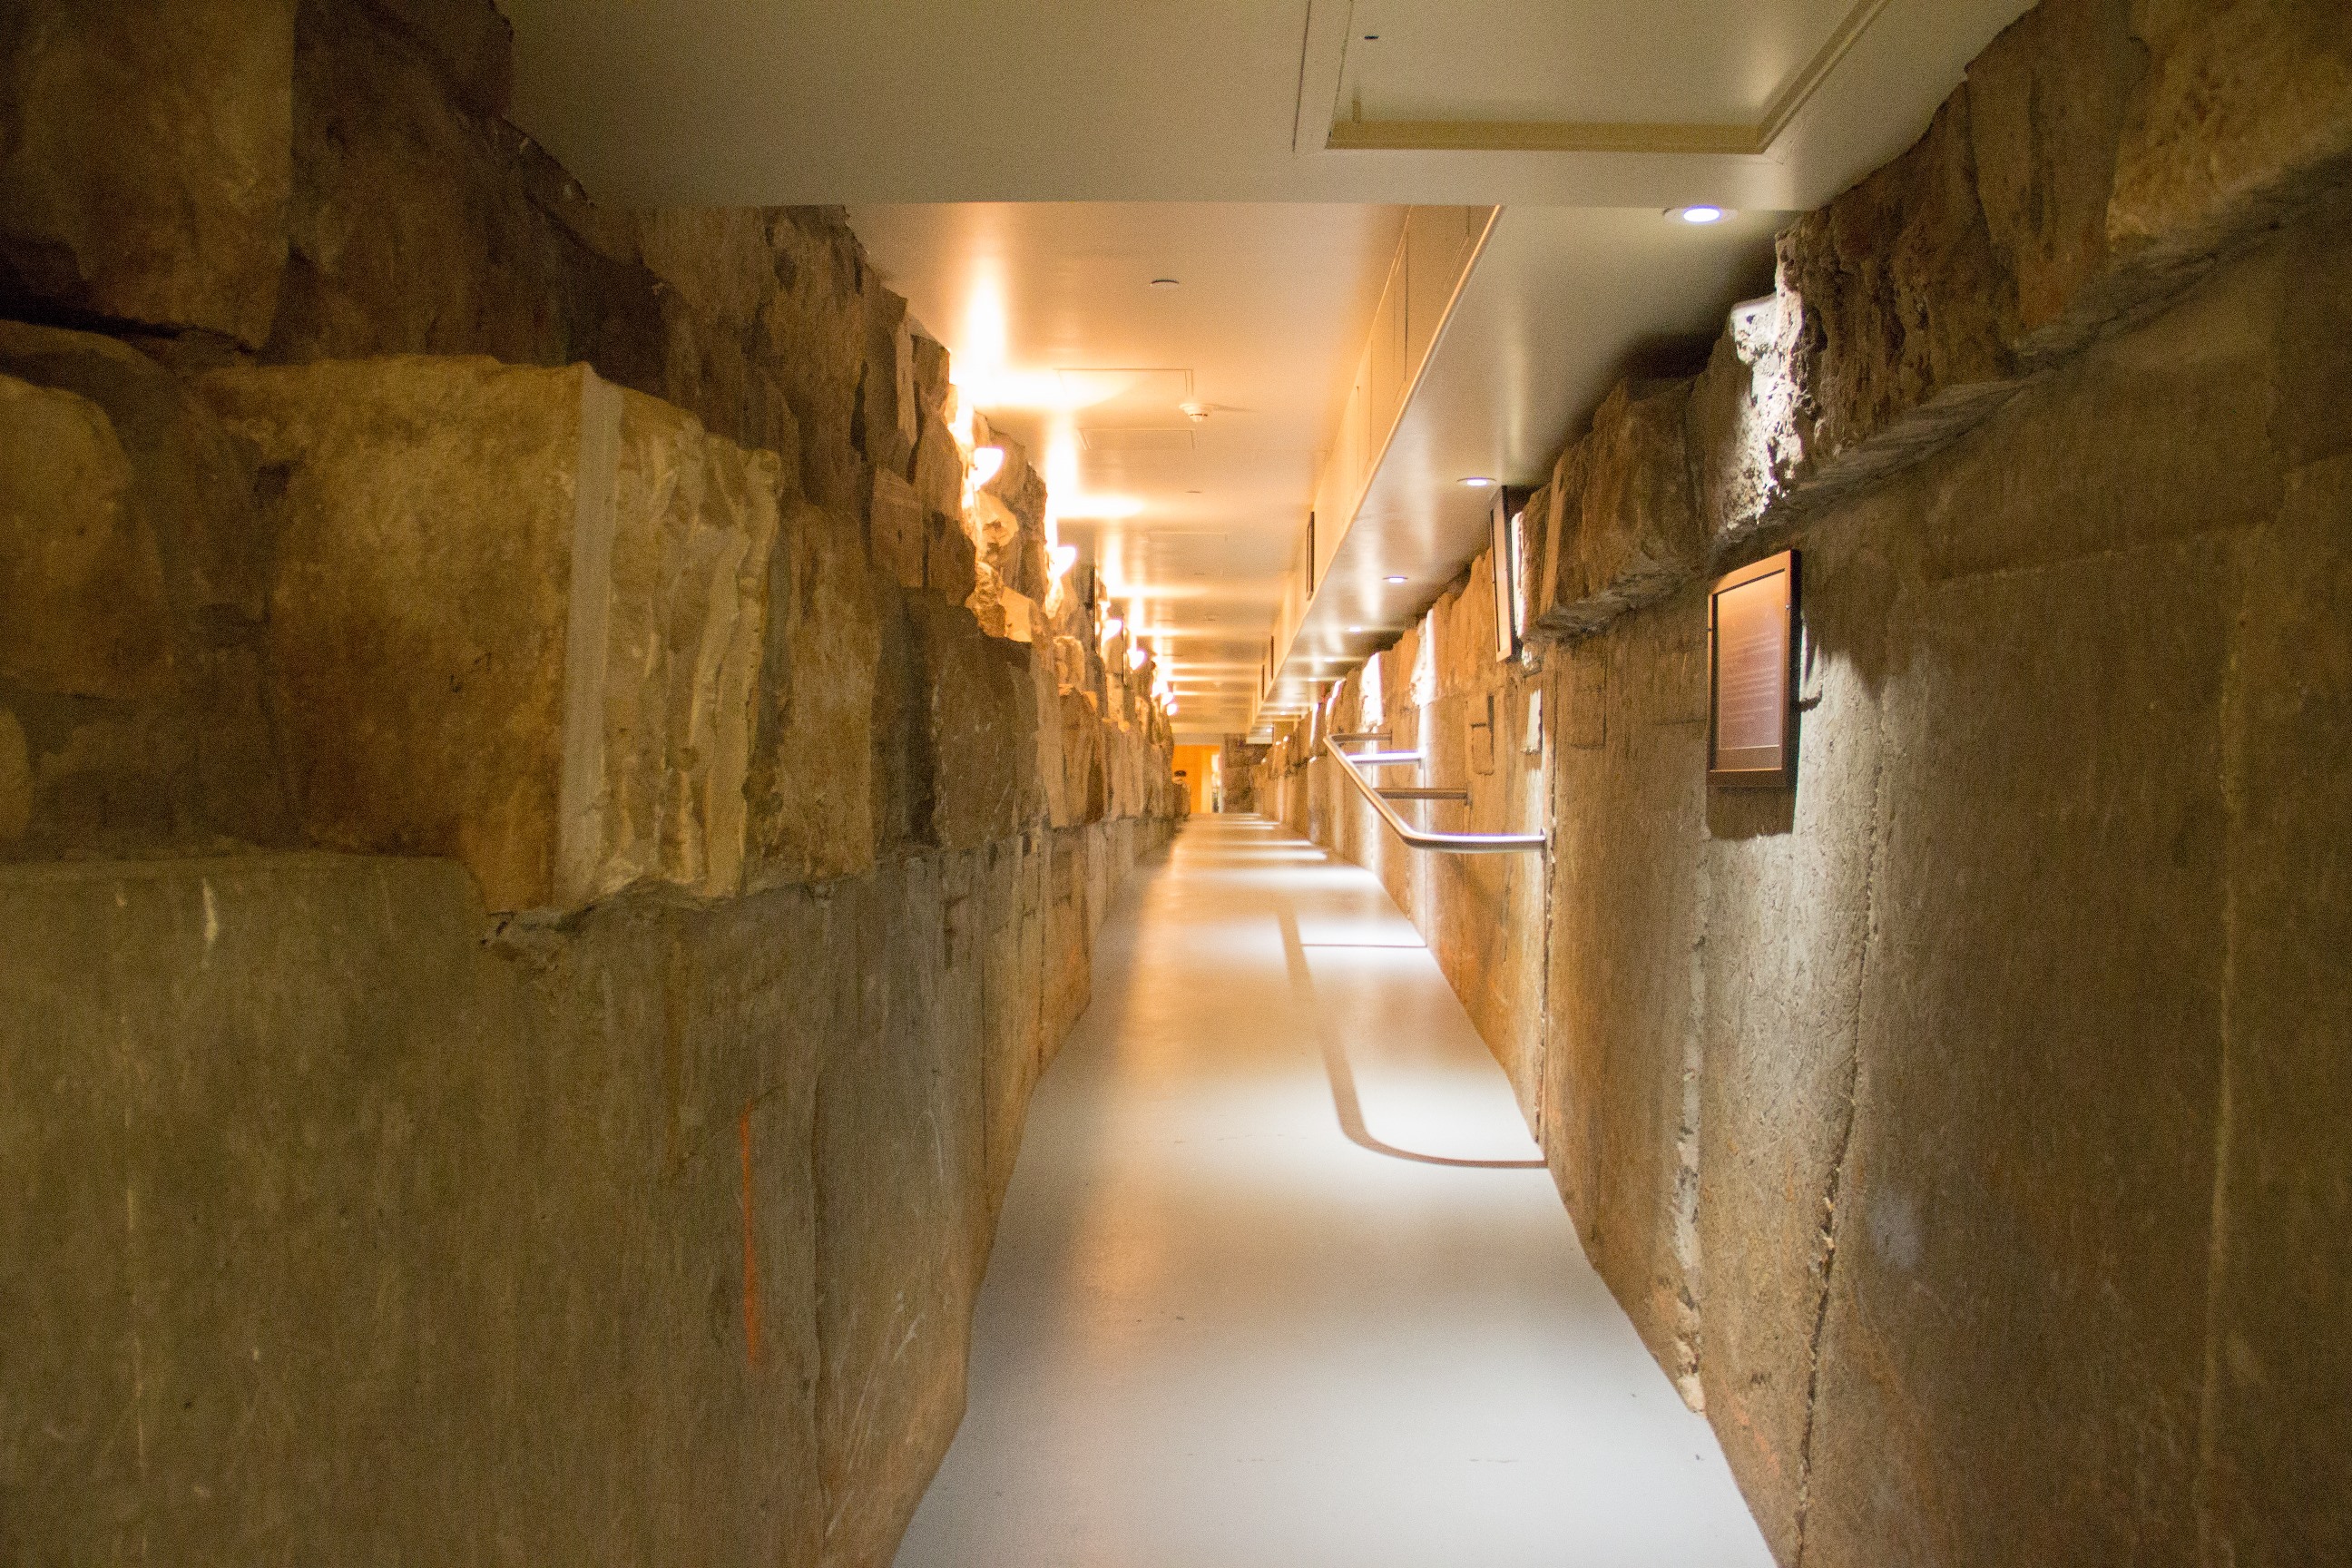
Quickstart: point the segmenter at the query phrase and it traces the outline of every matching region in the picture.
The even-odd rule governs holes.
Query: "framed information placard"
[[[1792,695],[1798,604],[1798,556],[1790,550],[1727,574],[1717,581],[1708,597],[1710,694],[1707,782],[1713,786],[1786,788],[1794,783],[1795,741]]]

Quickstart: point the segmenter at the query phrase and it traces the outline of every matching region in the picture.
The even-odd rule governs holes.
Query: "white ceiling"
[[[1707,3],[1629,5],[1623,0],[1353,0],[1333,119],[1759,124],[1782,89],[1832,41],[1842,22],[1871,0],[1711,0]]]
[[[1810,207],[1910,142],[1970,58],[2025,0],[500,0],[517,27],[516,118],[602,200],[624,206],[1002,201],[1283,201],[1663,206],[1702,201],[1760,210]],[[1375,82],[1398,106],[1740,122],[1821,37],[1826,16],[1872,13],[1873,20],[1769,154],[1332,152],[1322,145],[1346,53],[1368,32],[1402,29]]]
[[[844,204],[877,264],[972,379],[976,400],[1032,447],[1074,512],[1062,528],[1136,597],[1175,670],[1186,731],[1240,729],[1253,710],[1259,660],[1406,204],[1507,206],[1374,480],[1366,510],[1298,638],[1291,677],[1329,673],[1411,619],[1483,541],[1484,502],[1454,482],[1467,471],[1534,479],[1643,344],[1708,335],[1731,302],[1769,282],[1769,235],[1779,213],[1814,206],[1912,142],[1972,58],[2028,0],[499,0],[517,26],[516,118],[606,203],[633,205]],[[1687,228],[1663,210],[1700,201],[1740,209],[1726,225]],[[1171,407],[1183,400],[1223,405],[1195,428]],[[1076,435],[1057,475],[1046,461],[1055,427]],[[1765,153],[1658,149],[1747,145],[1769,132]]]

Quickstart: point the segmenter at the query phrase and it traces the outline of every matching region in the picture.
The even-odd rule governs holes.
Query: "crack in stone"
[[[1854,1129],[1866,975],[1877,932],[1875,900],[1876,880],[1888,835],[1880,816],[1885,760],[1884,708],[1873,728],[1874,746],[1869,816],[1874,826],[1863,890],[1864,938],[1855,980],[1853,1046],[1847,1065],[1843,1115],[1823,1194],[1819,1294],[1810,1337],[1803,1428],[1800,1439],[1792,1568],[1803,1568],[1811,1543],[1808,1530],[1823,1342],[1831,1300],[1837,1241],[1837,1218]]]

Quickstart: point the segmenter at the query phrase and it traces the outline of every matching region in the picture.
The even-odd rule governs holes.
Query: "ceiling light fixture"
[[[1464,487],[1475,489],[1493,488],[1497,482],[1494,478],[1484,476],[1471,476],[1461,479],[1458,482]]]
[[[1717,205],[1701,204],[1669,210],[1669,216],[1677,217],[1688,224],[1704,226],[1717,223],[1731,216],[1730,210]]]
[[[1181,286],[1180,280],[1173,278],[1162,277],[1150,279],[1150,287],[1158,289],[1173,289]]]
[[[1386,576],[1385,581],[1391,584],[1405,584],[1409,580],[1406,576],[1399,574]]]

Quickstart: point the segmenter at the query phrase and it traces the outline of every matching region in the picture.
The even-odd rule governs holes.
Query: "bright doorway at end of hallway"
[[[1175,747],[1172,765],[1176,778],[1190,791],[1192,813],[1197,816],[1222,809],[1222,748],[1208,744],[1180,744]]]

